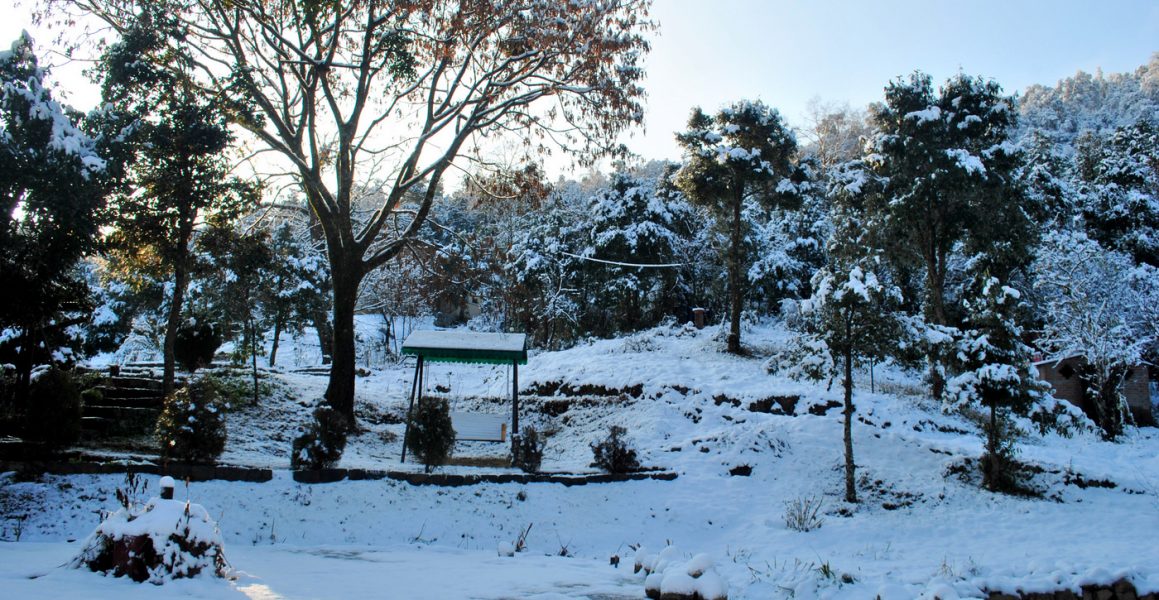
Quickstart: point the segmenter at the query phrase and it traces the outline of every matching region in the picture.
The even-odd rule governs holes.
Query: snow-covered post
[[[163,476],[160,480],[159,484],[160,488],[160,498],[166,500],[173,500],[175,489],[175,480],[170,476]]]

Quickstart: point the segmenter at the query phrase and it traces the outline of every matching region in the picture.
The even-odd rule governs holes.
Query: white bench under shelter
[[[509,431],[507,417],[491,414],[452,412],[451,416],[457,439],[463,441],[483,441],[506,442],[510,434],[513,445],[519,432],[518,365],[527,363],[526,335],[511,333],[488,333],[453,331],[422,330],[411,333],[403,343],[402,354],[416,356],[417,361],[407,414],[407,434],[416,400],[421,404],[423,391],[423,367],[429,362],[438,362],[512,365],[512,409]],[[401,460],[406,461],[406,446],[404,442]]]

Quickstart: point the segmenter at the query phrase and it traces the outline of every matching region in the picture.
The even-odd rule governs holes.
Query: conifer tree
[[[107,140],[85,131],[87,125],[80,115],[61,106],[45,83],[46,73],[39,65],[26,33],[13,43],[9,52],[0,52],[0,291],[0,350],[4,351],[3,362],[15,363],[18,382],[15,397],[26,397],[34,364],[73,362],[81,343],[76,327],[88,321],[89,291],[78,265],[82,257],[95,249],[106,193],[115,179],[115,168],[106,160],[111,147]]]
[[[869,226],[876,228],[890,260],[900,269],[916,269],[923,273],[922,311],[927,325],[936,328],[956,325],[946,305],[947,277],[953,253],[959,247],[968,255],[987,254],[1002,263],[1025,262],[1035,229],[1032,217],[1036,212],[1019,185],[1020,152],[1009,139],[1016,117],[1012,102],[995,82],[958,74],[935,92],[929,76],[918,72],[907,78],[895,80],[885,88],[885,102],[874,107],[872,117],[878,132],[867,143],[864,161],[883,189],[867,198]],[[941,397],[945,381],[944,358],[932,349],[929,355],[933,396]]]
[[[1129,253],[1137,262],[1159,267],[1159,128],[1147,120],[1141,120],[1131,126],[1118,128],[1106,139],[1093,139],[1087,144],[1080,144],[1076,158],[1083,196],[1082,213],[1090,236],[1106,248]]]
[[[1028,369],[1032,352],[1023,341],[1023,331],[1019,323],[1025,309],[1021,292],[983,271],[974,277],[971,297],[965,300],[968,318],[957,345],[957,368],[960,373],[948,381],[946,399],[958,407],[981,405],[988,414],[982,428],[986,439],[986,451],[982,459],[983,486],[992,491],[1010,491],[1016,485],[1013,460],[1015,433],[1010,417],[1012,413],[1026,414],[1031,405],[1044,391]]]
[[[685,132],[676,135],[686,155],[686,163],[676,176],[677,185],[692,202],[708,207],[727,228],[729,235],[727,266],[729,307],[729,330],[727,348],[730,353],[742,353],[740,323],[747,288],[746,273],[751,258],[744,252],[746,229],[742,213],[746,203],[752,201],[767,207],[800,202],[797,186],[793,178],[797,145],[795,137],[778,112],[759,101],[740,101],[710,116],[697,107],[692,112]]]
[[[215,100],[202,98],[187,75],[193,60],[187,47],[179,45],[181,24],[160,5],[146,5],[118,42],[108,49],[102,59],[103,98],[125,124],[124,134],[131,140],[134,152],[129,189],[115,198],[116,217],[110,241],[121,265],[172,280],[168,300],[163,344],[164,388],[167,394],[173,390],[175,366],[174,348],[192,268],[192,245],[195,229],[208,219],[228,223],[245,204],[254,203],[255,188],[231,177],[224,154],[233,140],[226,114]]]
[[[803,334],[798,351],[802,356],[802,368],[797,374],[816,379],[841,378],[843,394],[843,424],[845,498],[849,503],[857,501],[852,425],[855,408],[853,400],[854,364],[865,359],[878,359],[889,354],[891,345],[897,343],[902,328],[894,310],[901,299],[900,291],[889,281],[888,270],[862,220],[861,197],[862,189],[838,178],[833,197],[835,201],[834,228],[827,244],[828,265],[817,271],[812,280],[812,296],[801,303]]]

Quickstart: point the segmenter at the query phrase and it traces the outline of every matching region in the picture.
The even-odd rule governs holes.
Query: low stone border
[[[298,482],[311,484],[330,483],[346,480],[354,481],[390,479],[416,485],[432,485],[452,487],[490,483],[506,484],[557,483],[568,487],[590,484],[648,480],[672,481],[678,477],[676,472],[656,470],[623,474],[511,473],[468,474],[434,473],[357,469],[324,469],[316,470],[291,471],[293,479]],[[152,475],[169,475],[179,480],[202,481],[218,480],[263,483],[273,479],[273,470],[223,465],[196,465],[172,463],[163,466],[149,463],[129,464],[110,462],[72,461],[10,461],[0,461],[0,472],[16,471],[46,473],[59,475],[136,473]]]
[[[558,483],[569,487],[586,484],[649,480],[671,481],[677,478],[677,473],[668,471],[659,471],[618,474],[507,473],[483,474],[462,474],[383,471],[360,469],[327,469],[315,471],[293,471],[294,480],[303,483],[330,483],[346,479],[354,481],[361,480],[377,480],[388,479],[407,482],[413,485],[434,485],[452,487],[490,483],[504,484],[509,483]]]
[[[195,465],[171,463],[167,465],[102,463],[92,462],[44,462],[38,461],[20,462],[2,461],[0,465],[0,472],[13,471],[30,471],[60,475],[85,474],[109,474],[138,473],[152,475],[168,475],[180,480],[201,481],[222,480],[260,483],[272,480],[273,470],[223,465]]]
[[[1132,583],[1124,579],[1108,585],[1086,585],[1081,587],[1081,594],[1069,590],[1050,592],[1007,593],[992,591],[987,596],[988,600],[1159,600],[1159,594],[1155,592],[1139,595]]]

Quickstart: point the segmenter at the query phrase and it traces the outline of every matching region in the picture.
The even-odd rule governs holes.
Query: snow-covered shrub
[[[217,350],[223,342],[221,333],[208,324],[203,323],[198,325],[192,325],[180,328],[177,333],[174,349],[174,357],[184,370],[191,372],[210,364]]]
[[[203,378],[192,382],[186,387],[177,390],[165,398],[164,405],[156,426],[156,435],[161,448],[162,456],[166,459],[197,463],[212,463],[224,450],[226,439],[225,411],[229,406],[219,401],[216,386]]]
[[[1030,409],[1027,416],[1039,433],[1043,435],[1052,431],[1063,437],[1071,437],[1077,433],[1091,433],[1097,430],[1097,426],[1081,409],[1070,402],[1059,400],[1051,396],[1046,396],[1034,404]]]
[[[423,398],[412,417],[406,441],[407,446],[426,468],[427,473],[433,468],[445,464],[452,454],[456,434],[453,428],[448,400],[440,398]]]
[[[525,427],[520,433],[514,448],[513,465],[528,473],[538,472],[542,461],[544,445],[535,427]]]
[[[291,467],[296,470],[316,470],[335,467],[338,463],[346,445],[348,424],[344,416],[327,405],[321,405],[313,411],[313,422],[293,442],[293,450],[291,456]]]
[[[818,515],[822,504],[822,498],[815,496],[803,496],[786,502],[784,517],[786,527],[794,531],[805,532],[820,528],[824,520]]]
[[[728,600],[728,585],[715,570],[712,558],[706,554],[699,554],[687,561],[679,560],[680,554],[675,546],[668,546],[658,555],[647,555],[642,547],[637,553],[636,563],[638,567],[645,562],[644,570],[647,575],[645,581],[645,593],[648,598],[656,600]]]
[[[609,430],[608,438],[598,443],[590,444],[594,457],[594,465],[610,473],[627,473],[639,470],[640,466],[637,456],[637,451],[623,438],[627,431],[624,427],[612,425]]]
[[[173,579],[194,577],[207,572],[223,578],[228,575],[229,567],[224,557],[220,533],[203,506],[186,502],[153,498],[138,512],[129,508],[121,508],[102,522],[84,544],[83,549],[69,564],[72,568],[84,568],[118,577],[127,576],[137,582],[148,582],[159,585]]]
[[[43,442],[52,448],[61,447],[75,442],[79,437],[81,428],[82,408],[81,393],[71,372],[55,367],[51,367],[34,373],[29,389],[22,430],[22,435],[27,439]]]

